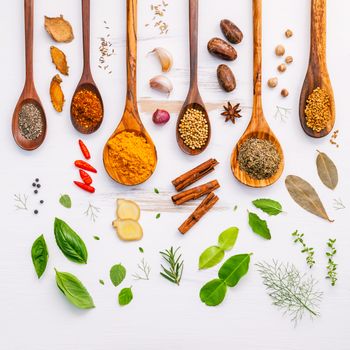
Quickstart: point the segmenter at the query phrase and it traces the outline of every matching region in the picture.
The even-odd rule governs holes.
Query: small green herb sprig
[[[302,247],[301,253],[306,254],[307,254],[306,261],[308,266],[311,268],[313,267],[315,263],[314,256],[314,248],[310,247],[307,246],[304,241],[304,234],[300,234],[297,229],[296,231],[292,233],[292,235],[294,239],[294,243],[299,243]]]
[[[327,252],[326,253],[328,260],[327,270],[327,274],[326,278],[331,280],[330,281],[332,286],[336,286],[335,285],[337,281],[337,265],[334,261],[334,256],[336,255],[337,251],[335,247],[336,239],[329,239],[327,243],[328,248],[329,248]]]
[[[184,261],[180,258],[182,258],[182,254],[178,254],[180,247],[176,248],[175,250],[172,246],[169,250],[161,251],[160,253],[164,260],[168,263],[169,267],[168,269],[161,265],[163,272],[160,272],[161,276],[162,276],[169,281],[175,284],[180,285],[180,283],[182,276],[184,265]]]
[[[137,266],[140,271],[140,273],[136,273],[132,275],[135,281],[136,280],[147,280],[151,279],[149,277],[151,272],[151,268],[149,264],[146,262],[144,258],[143,258],[139,264]]]

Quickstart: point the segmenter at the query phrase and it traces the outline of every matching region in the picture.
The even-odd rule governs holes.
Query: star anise
[[[234,125],[235,123],[236,118],[241,118],[242,116],[240,115],[241,109],[239,109],[240,105],[239,103],[233,106],[232,105],[229,101],[227,105],[228,106],[223,106],[223,107],[225,111],[220,115],[225,116],[225,122],[231,120]]]

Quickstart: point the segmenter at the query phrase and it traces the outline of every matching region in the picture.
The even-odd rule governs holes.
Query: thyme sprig
[[[300,243],[302,247],[301,253],[305,253],[307,254],[306,259],[307,265],[311,268],[313,267],[315,263],[314,256],[314,248],[310,247],[307,246],[304,241],[304,234],[300,234],[296,229],[296,231],[292,233],[292,235],[294,238],[294,243]]]
[[[137,265],[138,269],[142,272],[133,274],[134,281],[135,280],[149,280],[151,269],[150,265],[146,262],[144,258],[143,258],[139,264]]]
[[[14,197],[15,204],[15,208],[18,210],[28,210],[27,203],[28,199],[28,195],[22,194],[24,195],[19,194],[15,194]]]
[[[328,250],[326,253],[328,260],[327,270],[327,274],[326,278],[330,279],[332,287],[333,285],[334,287],[337,281],[337,266],[338,266],[334,261],[334,256],[336,255],[337,251],[335,247],[336,239],[329,239],[327,243]]]
[[[161,266],[163,270],[164,271],[159,273],[166,279],[175,284],[179,285],[181,280],[184,266],[184,261],[180,258],[182,258],[182,254],[178,254],[180,247],[174,250],[173,246],[169,249],[164,251],[161,251],[160,253],[164,260],[168,263],[169,267],[168,269],[161,265]]]
[[[319,316],[319,305],[321,301],[323,293],[316,288],[318,282],[311,276],[301,274],[297,268],[294,265],[281,263],[277,261],[273,261],[272,264],[265,262],[261,262],[256,265],[269,295],[272,299],[274,305],[283,310],[285,314],[289,316],[292,322],[296,325],[303,317],[305,313],[309,314],[311,318]]]
[[[90,203],[87,209],[84,213],[87,216],[89,216],[91,221],[95,222],[98,217],[98,213],[99,214],[101,209],[95,206]]]

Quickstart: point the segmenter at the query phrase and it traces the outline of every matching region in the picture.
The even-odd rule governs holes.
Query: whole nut
[[[236,51],[230,44],[223,40],[219,38],[212,38],[208,43],[207,47],[209,52],[213,55],[225,60],[232,61],[236,59],[237,57],[237,53]]]
[[[230,68],[226,65],[222,64],[218,66],[217,71],[217,75],[218,81],[220,85],[226,92],[230,92],[234,90],[236,87],[236,81],[233,73]]]
[[[287,89],[283,89],[281,90],[281,94],[283,97],[287,97],[289,95],[289,91]]]
[[[293,57],[292,56],[288,56],[285,58],[285,62],[288,64],[291,64],[293,61]]]
[[[220,23],[220,27],[224,35],[228,41],[234,44],[237,44],[241,42],[243,38],[243,34],[239,28],[231,21],[227,19],[223,19]]]
[[[274,78],[270,78],[268,81],[268,83],[267,83],[270,88],[275,88],[278,84],[278,78],[276,77],[272,77]]]
[[[283,45],[278,45],[275,49],[275,54],[278,56],[283,56],[285,53],[285,49]]]
[[[283,73],[284,72],[286,71],[287,67],[285,64],[280,64],[277,68],[279,72]]]
[[[285,33],[286,38],[289,38],[293,36],[293,32],[289,29],[287,29]]]

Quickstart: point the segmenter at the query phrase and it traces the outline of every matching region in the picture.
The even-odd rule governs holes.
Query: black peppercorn
[[[39,182],[39,179],[37,178],[34,180],[37,182]]]
[[[34,190],[34,194],[37,194],[38,192],[38,190]]]
[[[42,186],[39,184],[38,183],[37,188],[40,188]]]
[[[40,204],[43,204],[44,202],[44,200],[40,200]]]
[[[38,210],[34,210],[34,214],[38,214],[39,213]]]
[[[36,187],[36,183],[33,183],[32,186],[35,187]]]

